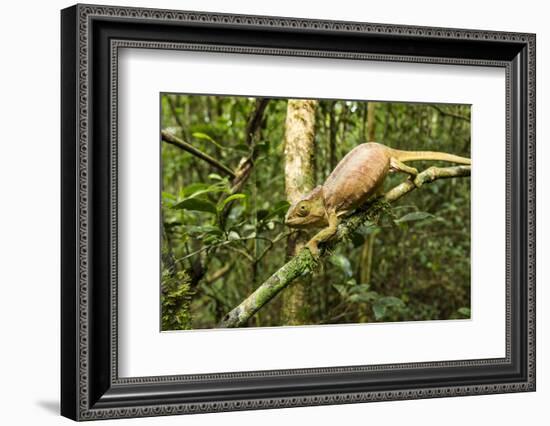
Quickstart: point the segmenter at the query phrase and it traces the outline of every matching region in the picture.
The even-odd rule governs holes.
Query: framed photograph
[[[72,419],[85,420],[485,394],[535,390],[535,35],[503,32],[85,5],[76,5],[61,11],[62,87],[62,306],[61,414]]]

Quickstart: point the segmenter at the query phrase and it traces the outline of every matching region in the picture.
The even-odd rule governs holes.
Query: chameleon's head
[[[297,228],[305,228],[326,226],[328,222],[326,216],[322,186],[318,186],[312,190],[312,191],[296,202],[291,205],[285,217],[285,224],[290,227]]]

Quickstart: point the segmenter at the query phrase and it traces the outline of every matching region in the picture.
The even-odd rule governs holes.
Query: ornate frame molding
[[[65,75],[72,74],[70,87],[63,90],[63,112],[66,117],[74,118],[74,129],[64,128],[63,147],[68,149],[63,161],[64,173],[73,178],[73,183],[64,183],[64,212],[74,215],[74,227],[64,225],[63,269],[67,271],[62,284],[63,291],[72,294],[62,301],[63,352],[70,365],[63,365],[62,414],[80,420],[315,405],[526,391],[535,390],[535,38],[533,34],[315,20],[132,8],[78,5],[63,11],[63,64]],[[118,50],[122,47],[210,51],[242,54],[291,55],[362,60],[437,63],[504,67],[506,71],[507,146],[506,183],[507,204],[506,315],[506,358],[500,359],[467,360],[462,361],[312,369],[135,378],[118,379],[117,368],[117,168],[117,90]],[[96,208],[92,188],[95,184],[90,159],[92,148],[91,116],[94,108],[92,69],[93,43],[92,27],[94,21],[111,22],[136,22],[153,26],[168,23],[193,26],[212,25],[225,28],[288,31],[292,33],[313,32],[331,35],[373,36],[390,39],[431,40],[454,43],[468,42],[512,46],[524,51],[520,59],[495,59],[408,55],[293,48],[219,45],[168,40],[154,41],[112,38],[109,43],[110,135],[110,242],[110,310],[108,335],[111,348],[109,366],[101,364],[101,371],[106,367],[109,375],[99,384],[92,384],[92,375],[98,374],[98,367],[91,364],[90,357],[96,356],[90,342],[97,338],[91,329],[97,314],[91,311],[91,270],[93,259],[91,245],[93,238],[92,215]],[[128,387],[205,382],[216,383],[221,380],[339,374],[394,370],[512,365],[515,312],[512,308],[512,254],[519,249],[525,251],[524,291],[525,303],[525,363],[520,380],[468,385],[452,385],[388,390],[316,393],[309,395],[276,395],[263,398],[221,398],[210,401],[169,401],[150,403],[121,398]],[[525,202],[526,234],[518,247],[512,247],[516,223],[512,217],[515,190]],[[516,114],[525,128],[525,137],[516,134],[521,131],[511,125]],[[516,136],[523,145],[518,159],[518,149],[512,144]],[[521,90],[523,107],[512,102]],[[524,67],[525,78],[518,81],[518,67]],[[521,161],[520,172],[513,168],[513,161]],[[105,385],[109,392],[101,392]]]

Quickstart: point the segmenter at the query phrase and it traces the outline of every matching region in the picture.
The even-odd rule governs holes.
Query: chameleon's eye
[[[303,204],[299,206],[297,213],[298,215],[303,217],[308,215],[309,211],[308,207],[304,204]]]

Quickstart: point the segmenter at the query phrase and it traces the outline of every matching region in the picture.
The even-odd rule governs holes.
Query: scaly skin
[[[306,246],[317,259],[319,255],[318,244],[327,240],[334,236],[341,217],[346,215],[362,205],[380,189],[387,175],[391,172],[399,171],[409,174],[412,179],[419,172],[414,168],[406,166],[403,162],[418,160],[436,160],[453,162],[461,164],[471,164],[471,160],[466,158],[444,153],[425,151],[405,151],[395,150],[375,142],[369,142],[357,146],[340,161],[326,180],[324,184],[315,188],[300,200],[289,207],[286,217],[285,222],[289,227],[300,228],[306,228],[325,227],[310,240]]]

